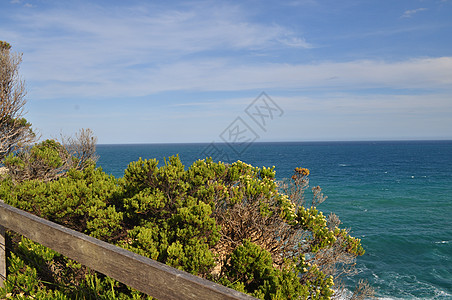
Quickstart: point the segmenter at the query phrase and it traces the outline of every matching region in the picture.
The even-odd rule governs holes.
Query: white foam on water
[[[435,244],[448,244],[451,242],[449,241],[437,241],[439,242],[435,242]]]
[[[440,299],[444,299],[442,298],[445,297],[452,297],[452,294],[442,291],[438,291],[438,293],[436,294],[439,298],[440,296]],[[447,298],[444,298],[445,299]]]
[[[373,272],[365,266],[360,266],[357,273],[368,273],[367,277],[369,281],[370,286],[374,288],[376,293],[376,299],[381,300],[448,300],[452,300],[452,295],[450,291],[441,287],[436,286],[431,283],[420,280],[413,275],[405,275],[394,272],[388,272],[384,274],[380,274]],[[441,241],[437,243],[447,242],[451,242],[449,241]],[[347,295],[350,297],[351,293]]]

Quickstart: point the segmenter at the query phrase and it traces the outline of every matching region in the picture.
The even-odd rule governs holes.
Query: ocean
[[[350,228],[353,236],[360,238],[367,254],[357,259],[357,275],[346,279],[346,285],[351,288],[361,279],[366,279],[376,290],[380,299],[452,299],[452,141],[386,141],[382,142],[302,142],[280,143],[253,143],[242,149],[226,144],[164,144],[122,145],[98,145],[97,150],[99,157],[98,164],[104,171],[117,177],[122,177],[124,170],[130,162],[143,158],[156,158],[163,164],[164,158],[178,154],[187,167],[197,160],[205,158],[206,154],[226,162],[241,160],[255,166],[275,166],[277,179],[290,177],[295,167],[305,167],[311,170],[310,180],[311,186],[320,186],[328,199],[318,207],[325,213],[334,212],[341,218],[343,228]]]

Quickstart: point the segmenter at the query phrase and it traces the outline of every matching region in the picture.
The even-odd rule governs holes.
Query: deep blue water
[[[281,179],[292,175],[294,167],[301,166],[311,169],[310,186],[320,185],[329,199],[318,207],[326,213],[333,211],[342,219],[343,227],[351,228],[353,235],[362,239],[366,254],[357,260],[358,275],[347,281],[347,285],[353,285],[360,279],[367,279],[377,291],[379,297],[393,299],[452,299],[452,141],[412,141],[392,142],[341,142],[255,143],[247,149],[231,148],[224,144],[193,144],[102,145],[98,146],[99,164],[108,173],[120,178],[129,162],[142,158],[156,158],[163,163],[163,158],[178,154],[187,167],[196,160],[205,158],[207,152],[222,161],[231,161],[241,160],[256,166],[276,166],[277,177]]]

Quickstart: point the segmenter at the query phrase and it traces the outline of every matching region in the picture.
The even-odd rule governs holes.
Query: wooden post
[[[4,287],[4,280],[6,280],[6,240],[5,229],[4,227],[0,225],[0,287]]]
[[[4,287],[4,282],[6,279],[6,274],[7,276],[6,269],[7,271],[6,262],[6,232],[4,227],[0,223],[0,287]],[[4,203],[3,200],[0,199],[0,203]]]

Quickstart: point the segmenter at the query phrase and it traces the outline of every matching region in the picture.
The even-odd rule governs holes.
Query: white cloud
[[[279,39],[279,40],[281,43],[291,47],[302,48],[314,48],[314,46],[306,41],[304,38],[294,37],[290,37],[286,38]]]
[[[216,7],[192,7],[187,11],[171,10],[160,11],[151,7],[146,7],[138,9],[108,9],[92,6],[80,11],[64,10],[47,11],[25,15],[21,17],[20,22],[25,25],[23,31],[33,29],[33,35],[29,34],[26,38],[31,38],[30,44],[42,38],[48,39],[50,33],[50,46],[62,47],[91,50],[95,47],[104,55],[109,56],[110,52],[115,55],[132,56],[136,54],[143,56],[155,55],[164,51],[168,54],[179,55],[185,55],[204,51],[219,50],[267,49],[273,47],[279,47],[290,42],[291,46],[307,47],[308,43],[288,30],[278,25],[267,25],[248,22],[237,8],[228,6]],[[54,48],[55,52],[60,49]]]
[[[315,64],[284,64],[280,63],[255,65],[251,64],[235,64],[233,60],[217,59],[202,59],[164,64],[154,67],[135,70],[131,69],[125,69],[117,73],[114,68],[105,67],[101,69],[83,72],[83,69],[77,72],[60,70],[55,70],[49,74],[40,76],[38,72],[34,73],[29,80],[40,83],[33,87],[33,96],[39,98],[48,98],[77,96],[84,97],[124,97],[143,96],[168,91],[239,91],[256,89],[261,90],[277,89],[282,90],[356,90],[376,88],[399,89],[441,89],[450,90],[452,86],[452,57],[442,57],[407,60],[399,62],[353,61],[340,63],[330,62]],[[60,78],[51,78],[52,75],[61,74]]]
[[[21,4],[24,2],[21,0],[11,0],[10,3],[13,4]],[[23,4],[24,7],[29,8],[35,7],[34,6],[34,5],[30,3],[27,2]]]
[[[0,30],[6,37],[10,36],[15,45],[20,45],[20,51],[25,53],[23,67],[27,81],[40,83],[36,90],[47,91],[43,94],[39,93],[38,97],[57,97],[62,90],[63,94],[78,93],[110,95],[109,89],[118,90],[119,86],[126,90],[125,81],[131,86],[150,84],[146,79],[159,76],[160,72],[178,65],[178,61],[191,61],[195,64],[200,63],[199,70],[211,69],[211,61],[201,61],[195,57],[234,57],[237,52],[256,53],[287,48],[308,48],[312,47],[305,39],[288,29],[276,24],[266,24],[249,21],[240,7],[228,5],[218,6],[209,6],[195,5],[185,9],[163,9],[157,6],[148,6],[120,8],[116,7],[108,8],[92,5],[74,8],[60,8],[23,12],[13,17],[16,23],[12,28]],[[152,86],[147,92],[140,88],[138,94],[150,92],[156,89]],[[223,65],[222,59],[215,59],[214,65]],[[194,65],[197,76],[202,76]]]
[[[427,8],[419,8],[411,10],[406,10],[401,17],[404,18],[409,18],[413,16],[413,15],[418,13],[419,12],[427,10]]]
[[[438,123],[428,130],[444,132],[450,127],[452,80],[452,56],[411,58],[408,51],[402,59],[389,61],[350,59],[346,61],[329,61],[319,58],[330,52],[327,48],[315,49],[316,45],[294,30],[301,23],[289,28],[268,20],[238,5],[213,5],[181,3],[171,8],[148,4],[134,7],[109,5],[104,8],[90,3],[67,8],[62,3],[47,9],[38,6],[30,10],[21,8],[26,0],[12,0],[17,6],[14,14],[0,26],[0,35],[12,43],[16,50],[24,53],[21,74],[28,83],[30,120],[46,130],[72,132],[81,127],[91,127],[108,142],[143,141],[180,141],[181,136],[171,137],[182,129],[186,131],[182,138],[192,142],[193,132],[205,141],[216,137],[261,91],[265,91],[286,111],[283,119],[274,124],[277,133],[267,138],[302,139],[300,128],[309,125],[314,137],[336,136],[345,130],[357,130],[356,134],[366,135],[364,127],[380,132],[383,127],[392,129],[396,122],[407,132],[423,128],[426,118],[412,118],[423,114]],[[349,39],[371,38],[426,28],[424,23],[415,27],[386,29],[368,28],[371,33],[361,34],[350,31]],[[298,5],[314,5],[314,0],[296,1]],[[405,11],[406,18],[425,9]],[[315,37],[317,30],[310,33],[315,41],[323,40]],[[130,131],[135,133],[135,139],[129,138]],[[390,125],[383,124],[388,119]],[[401,137],[405,131],[399,131]]]
[[[283,5],[292,6],[297,6],[312,5],[316,5],[318,4],[316,0],[296,0],[292,1],[280,3]]]
[[[372,88],[391,88],[395,89],[412,88],[427,89],[436,88],[449,89],[452,85],[452,57],[410,59],[394,62],[359,60],[344,62],[321,62],[309,64],[271,63],[254,62],[248,59],[244,62],[237,53],[245,52],[248,58],[252,54],[293,47],[306,48],[313,47],[304,38],[277,24],[266,24],[249,21],[244,11],[238,6],[225,5],[220,7],[192,6],[185,10],[165,9],[155,6],[147,6],[128,8],[107,8],[91,5],[75,9],[61,9],[28,12],[16,17],[18,24],[8,32],[23,49],[24,57],[22,74],[30,85],[30,96],[36,99],[83,97],[127,97],[142,96],[168,91],[224,91],[280,89],[326,89],[334,90]]]

